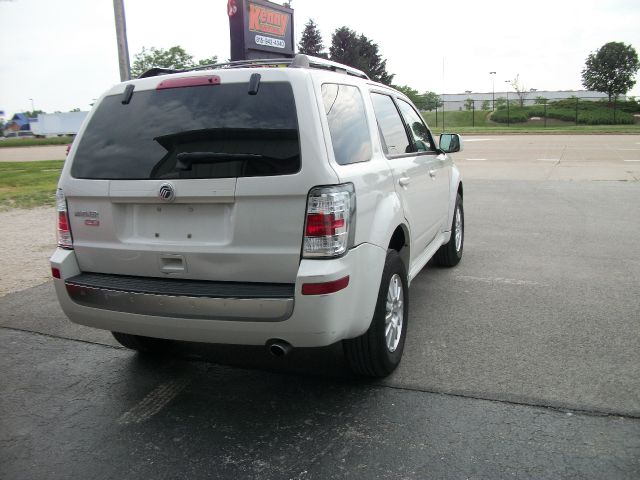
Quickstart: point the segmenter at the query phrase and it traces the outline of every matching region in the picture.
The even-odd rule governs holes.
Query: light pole
[[[32,116],[34,111],[35,113],[34,101],[31,97],[29,100],[30,100],[32,108]]]
[[[475,102],[471,97],[471,90],[466,90],[467,96],[467,101],[465,107],[469,109],[469,101],[470,103],[470,110],[472,110],[472,126],[475,127]]]
[[[492,77],[492,111],[495,111],[495,78],[496,72],[494,71],[489,72],[489,73]]]
[[[126,31],[126,26],[124,6],[124,0],[113,0],[117,42],[120,74],[120,78],[123,82],[130,79],[130,68],[129,55]]]
[[[510,109],[509,98],[509,94],[508,87],[506,91],[507,101],[507,112],[508,128],[510,125]],[[505,84],[506,83],[510,84],[511,82],[509,80],[505,80]]]

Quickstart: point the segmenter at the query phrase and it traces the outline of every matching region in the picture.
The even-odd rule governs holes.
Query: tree
[[[474,107],[474,100],[471,98],[467,98],[464,104],[464,106],[465,110],[469,111],[473,109]]]
[[[81,111],[79,107],[78,109],[77,107],[69,111],[71,113],[79,112]]]
[[[337,28],[332,36],[332,44],[330,48],[330,56],[331,60],[348,65],[363,71],[373,80],[390,86],[394,76],[386,71],[386,61],[381,58],[378,49],[378,45],[370,40],[365,36],[361,34],[359,35],[354,31],[346,27]]]
[[[432,91],[428,91],[423,94],[424,100],[424,109],[430,111],[443,106],[443,103],[439,95]]]
[[[31,118],[37,118],[38,114],[44,114],[45,112],[37,109],[33,111],[28,111],[22,112],[26,117]]]
[[[543,105],[547,103],[548,101],[548,99],[546,97],[542,96],[537,96],[534,101],[535,104],[539,105]]]
[[[322,41],[322,37],[316,23],[311,18],[305,25],[301,39],[298,45],[298,49],[299,53],[306,54],[318,57],[327,58],[327,54],[324,51],[324,46]]]
[[[635,75],[640,67],[638,56],[634,48],[621,42],[609,42],[588,56],[585,63],[585,67],[582,71],[582,85],[589,90],[607,93],[610,103],[613,97],[626,94],[635,84]]]
[[[491,102],[488,100],[483,100],[482,104],[481,105],[481,110],[486,111],[490,110],[491,108]]]
[[[194,62],[193,56],[189,54],[180,46],[174,46],[166,50],[161,48],[157,49],[154,47],[147,49],[143,47],[142,51],[134,56],[134,61],[131,70],[131,77],[136,78],[146,71],[154,67],[173,69],[178,70],[215,63],[217,62],[217,56],[201,60],[197,63]]]
[[[521,82],[519,78],[519,73],[510,83],[516,92],[518,99],[519,106],[523,108],[528,93],[525,86]]]
[[[417,90],[410,87],[406,85],[395,85],[392,87],[404,94],[419,108],[425,103],[424,95],[421,95]]]
[[[196,65],[197,66],[206,66],[210,65],[215,64],[218,62],[218,57],[214,55],[212,57],[199,60]]]
[[[496,109],[499,110],[505,109],[507,106],[507,99],[504,97],[500,97],[496,99],[495,100]]]

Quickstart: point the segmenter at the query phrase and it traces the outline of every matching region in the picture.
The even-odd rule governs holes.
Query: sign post
[[[271,58],[285,58],[294,56],[294,40],[293,9],[265,0],[228,0],[227,11],[229,17],[231,54],[231,61]]]

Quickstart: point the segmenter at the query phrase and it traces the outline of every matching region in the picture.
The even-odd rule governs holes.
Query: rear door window
[[[361,93],[357,87],[340,84],[322,84],[322,91],[325,113],[327,117],[334,154],[337,163],[343,165],[371,160],[372,149],[371,140]]]
[[[257,95],[248,95],[248,85],[243,83],[141,91],[134,91],[129,104],[122,104],[122,95],[108,96],[102,101],[93,115],[78,145],[71,170],[72,177],[94,179],[151,179],[218,178],[283,175],[294,174],[301,169],[298,124],[293,92],[290,84],[283,82],[263,82]]]
[[[386,154],[390,156],[402,155],[414,151],[408,137],[406,130],[399,113],[391,97],[383,94],[372,93],[371,96],[383,143],[383,148]]]

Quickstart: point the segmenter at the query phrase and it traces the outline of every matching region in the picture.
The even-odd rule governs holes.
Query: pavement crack
[[[543,402],[528,402],[512,400],[488,396],[448,392],[443,390],[417,388],[383,384],[372,384],[372,386],[397,390],[425,393],[476,400],[487,401],[497,403],[536,408],[540,408],[562,413],[598,417],[617,417],[627,419],[640,419],[640,414],[624,413],[614,411],[594,409],[584,409],[567,406],[556,405]]]
[[[366,386],[372,388],[384,388],[402,391],[424,393],[475,400],[479,400],[509,405],[520,406],[534,408],[539,408],[562,413],[590,416],[595,417],[617,417],[627,419],[640,419],[640,414],[626,413],[621,412],[597,409],[585,409],[547,403],[542,401],[538,402],[529,402],[512,400],[484,395],[476,395],[465,393],[448,392],[448,391],[433,389],[425,389],[379,383],[357,383],[345,381],[344,379],[333,379],[339,382],[345,382],[351,385]],[[84,343],[119,350],[125,350],[125,348],[87,340],[64,337],[30,330],[4,326],[0,326],[0,329],[32,334],[56,339]],[[180,359],[186,361],[193,362],[212,363],[197,359]],[[226,365],[226,367],[239,370],[253,370],[246,368]],[[283,374],[290,374],[287,372],[277,372]]]

